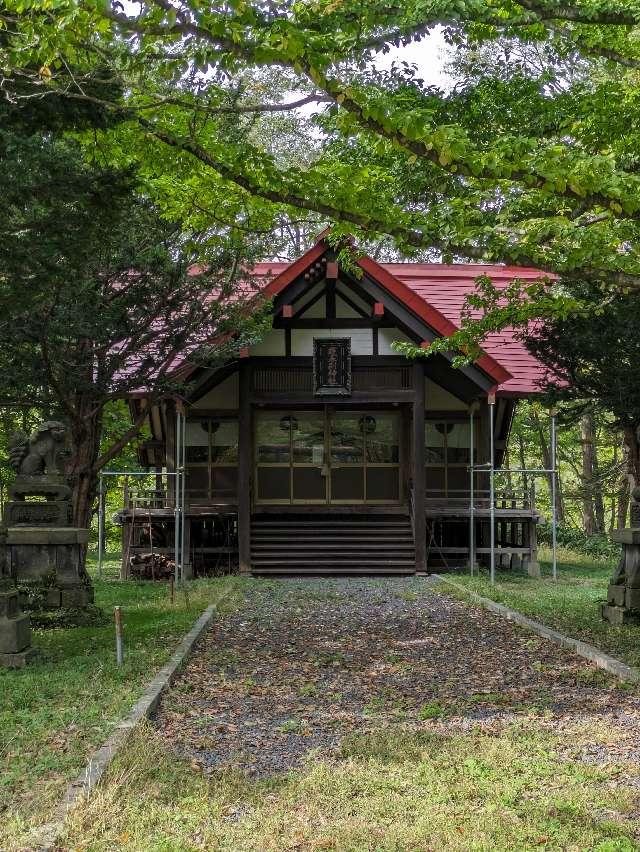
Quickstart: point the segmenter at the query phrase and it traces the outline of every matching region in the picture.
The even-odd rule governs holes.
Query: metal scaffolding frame
[[[99,477],[98,502],[98,562],[97,569],[98,577],[102,577],[102,568],[104,559],[105,541],[105,516],[106,512],[105,497],[105,478],[122,476],[127,477],[147,477],[155,475],[148,471],[125,471],[105,470],[100,472]],[[174,477],[176,485],[176,499],[174,503],[174,524],[178,530],[184,522],[184,509],[179,505],[178,494],[183,492],[179,487],[180,477],[178,471],[163,471],[163,476]],[[174,551],[175,579],[176,583],[182,579],[183,575],[184,555],[183,551],[184,543],[184,534],[178,537],[174,537]]]
[[[557,581],[557,424],[557,414],[553,408],[550,412],[550,432],[551,468],[495,468],[495,449],[494,424],[495,394],[489,394],[487,399],[489,405],[490,461],[480,464],[474,464],[474,417],[476,409],[474,405],[470,406],[469,414],[470,418],[470,489],[469,512],[470,516],[469,529],[469,560],[470,574],[474,575],[475,563],[475,475],[479,473],[489,473],[490,547],[490,583],[495,585],[495,476],[505,474],[525,474],[531,476],[551,476],[551,489],[552,563],[552,578]]]

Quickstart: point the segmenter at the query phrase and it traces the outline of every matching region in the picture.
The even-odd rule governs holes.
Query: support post
[[[474,484],[475,476],[475,443],[474,414],[476,407],[476,402],[469,407],[470,417],[470,457],[469,480],[469,567],[471,576],[473,576],[475,571],[475,498],[474,492],[475,488]]]
[[[490,581],[493,586],[495,583],[495,485],[495,461],[494,457],[495,451],[494,444],[495,440],[494,435],[494,425],[495,393],[490,393],[488,396],[490,428],[490,467],[489,471],[490,477]]]
[[[181,518],[182,476],[182,460],[183,438],[182,432],[183,422],[182,415],[179,407],[176,407],[175,456],[175,490],[174,513],[174,552],[175,574],[175,583],[179,584],[181,577],[181,526],[182,522]]]
[[[555,408],[550,411],[551,423],[551,466],[552,470],[551,479],[552,529],[552,576],[554,581],[557,580],[557,456],[556,413]]]
[[[425,504],[425,457],[424,453],[425,437],[425,382],[423,366],[421,362],[415,362],[413,366],[413,386],[414,390],[413,413],[413,487],[414,531],[416,566],[416,571],[426,571],[426,527]]]
[[[238,476],[238,540],[239,570],[241,574],[247,574],[251,572],[251,472],[253,455],[252,448],[250,392],[250,363],[244,362],[240,363],[239,390],[239,453]]]
[[[182,425],[181,430],[180,457],[180,562],[180,574],[181,580],[185,580],[185,562],[189,557],[189,551],[186,547],[186,543],[185,526],[186,528],[185,513],[186,481],[186,415],[183,409],[181,416]]]
[[[121,606],[115,606],[114,609],[115,633],[116,647],[116,660],[118,667],[123,664],[124,657],[123,644],[123,635],[121,611]]]

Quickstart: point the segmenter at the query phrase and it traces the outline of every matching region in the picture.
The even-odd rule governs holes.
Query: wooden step
[[[324,575],[412,574],[415,570],[415,550],[411,523],[407,516],[370,515],[354,513],[344,517],[326,516],[286,517],[254,515],[251,526],[251,561],[253,574],[293,575]]]
[[[251,545],[252,549],[267,550],[275,550],[282,549],[299,550],[303,551],[308,550],[323,552],[337,550],[359,551],[368,550],[375,552],[382,550],[414,550],[413,542],[409,541],[401,542],[383,542],[377,543],[375,547],[369,548],[361,543],[343,542],[320,542],[313,544],[306,542],[279,542],[276,547],[272,542],[260,542],[252,541]]]
[[[404,528],[411,525],[408,520],[384,520],[374,516],[369,520],[365,522],[352,519],[347,519],[339,521],[334,520],[310,521],[295,521],[287,519],[269,520],[252,520],[252,527],[257,528],[286,528],[288,529],[296,527],[300,528],[305,527],[316,529],[321,529],[329,527],[338,528],[376,529],[379,528]]]
[[[252,569],[252,573],[259,576],[325,576],[329,575],[336,576],[368,576],[372,575],[379,576],[407,576],[415,573],[415,567],[413,564],[407,568],[388,568],[382,569],[370,567],[366,569],[357,569],[336,567],[319,569],[312,569],[297,567],[291,567],[276,569],[261,568],[257,566]]]
[[[266,558],[261,557],[252,561],[254,565],[269,565],[276,566],[306,565],[312,568],[315,564],[318,568],[322,567],[329,568],[337,563],[335,559],[310,559],[294,558],[290,559]],[[391,565],[406,566],[413,565],[415,560],[411,559],[359,559],[342,559],[336,564],[348,566],[359,566],[363,568],[368,565],[379,568],[385,565]]]

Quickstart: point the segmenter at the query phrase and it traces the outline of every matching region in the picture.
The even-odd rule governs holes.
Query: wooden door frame
[[[292,507],[303,507],[317,510],[344,506],[346,511],[349,507],[361,507],[365,512],[368,507],[399,507],[405,504],[404,481],[405,459],[409,449],[405,445],[402,413],[398,407],[389,406],[364,409],[356,403],[338,404],[332,402],[316,404],[313,408],[275,407],[253,410],[250,454],[252,479],[255,484],[251,507],[256,510],[271,506]],[[331,493],[331,416],[337,413],[361,413],[365,411],[386,413],[395,415],[398,425],[399,459],[398,463],[368,465],[364,445],[362,464],[352,466],[363,470],[363,486],[365,490],[365,496],[362,501],[346,500],[333,500]],[[258,470],[256,432],[260,411],[268,411],[285,416],[297,416],[319,410],[323,411],[324,429],[324,465],[306,464],[295,464],[293,460],[292,435],[290,431],[289,444],[289,500],[259,501],[257,492]],[[318,500],[293,500],[293,472],[296,467],[323,467],[328,466],[328,474],[325,478],[326,494],[324,501]],[[393,501],[366,499],[366,471],[369,466],[376,468],[386,467],[397,472],[398,482],[398,499]],[[284,468],[285,464],[272,465]]]

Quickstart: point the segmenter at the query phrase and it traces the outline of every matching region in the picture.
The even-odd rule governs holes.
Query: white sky
[[[378,53],[376,63],[379,68],[389,68],[393,61],[405,61],[417,65],[420,77],[424,80],[426,85],[435,85],[446,90],[451,87],[452,81],[444,71],[444,66],[452,52],[453,48],[445,42],[441,28],[437,28],[418,43],[412,43],[406,47],[394,48],[387,54]]]

